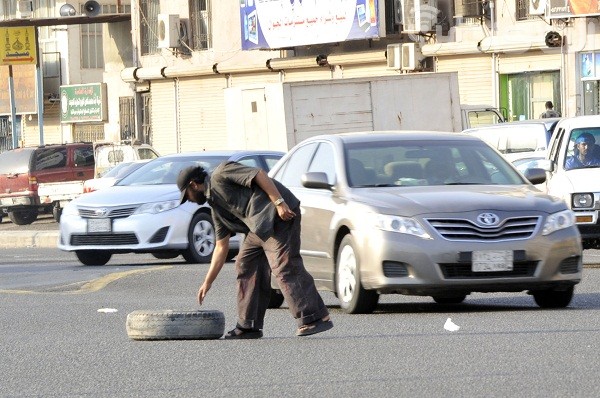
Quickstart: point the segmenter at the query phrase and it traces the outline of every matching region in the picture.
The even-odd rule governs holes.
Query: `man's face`
[[[587,142],[582,142],[578,144],[578,148],[580,155],[584,158],[586,158],[588,154],[590,146]]]
[[[194,181],[192,181],[188,186],[186,191],[187,199],[192,202],[196,203],[200,205],[204,204],[207,200],[204,192],[204,184],[200,184]]]

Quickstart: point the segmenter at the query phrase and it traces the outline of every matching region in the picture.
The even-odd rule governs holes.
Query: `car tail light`
[[[38,187],[38,183],[36,177],[30,176],[29,176],[28,180],[29,186],[29,190],[32,191],[37,191]]]

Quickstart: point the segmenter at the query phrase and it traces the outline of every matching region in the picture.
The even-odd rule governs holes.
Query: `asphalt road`
[[[68,254],[51,249],[4,249],[0,262],[0,282],[14,277],[15,273],[36,274],[47,283],[21,287],[18,292],[0,291],[0,326],[0,397],[238,397],[357,397],[380,396],[409,397],[561,397],[566,396],[595,397],[600,395],[598,382],[600,347],[597,342],[600,329],[600,269],[586,269],[571,306],[563,310],[540,310],[526,293],[474,294],[461,305],[437,305],[429,298],[390,295],[384,297],[374,315],[350,315],[342,313],[333,294],[322,293],[335,325],[331,331],[310,337],[300,338],[294,335],[296,326],[286,308],[269,310],[266,318],[264,339],[248,341],[201,340],[135,341],[128,338],[125,328],[127,314],[135,310],[171,309],[180,310],[196,309],[195,293],[208,267],[173,261],[151,261],[143,256],[120,255],[104,267],[81,267]],[[232,264],[227,264],[210,291],[203,308],[219,310],[225,314],[227,331],[235,324],[235,280]],[[96,290],[81,289],[81,285],[55,285],[56,277],[63,274],[85,272],[119,273],[136,269],[146,270],[118,278]],[[448,318],[461,327],[457,332],[449,332],[442,327]],[[116,309],[112,314],[97,311],[106,308]]]

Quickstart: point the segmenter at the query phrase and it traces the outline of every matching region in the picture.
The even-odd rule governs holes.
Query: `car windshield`
[[[157,158],[145,164],[125,177],[116,185],[120,186],[129,185],[147,185],[176,184],[176,180],[179,173],[183,168],[190,166],[201,166],[210,173],[218,165],[229,158],[226,156],[193,156],[185,157],[171,157]]]
[[[471,140],[400,141],[396,140],[371,142],[351,143],[346,146],[346,168],[350,186],[358,187],[373,186],[405,186],[491,184],[506,184],[513,185],[527,183],[504,158],[483,142]]]

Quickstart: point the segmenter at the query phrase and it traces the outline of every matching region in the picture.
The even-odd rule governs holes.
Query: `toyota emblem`
[[[482,213],[477,216],[477,219],[478,223],[484,226],[489,227],[497,225],[499,223],[500,219],[496,214],[492,213]]]

